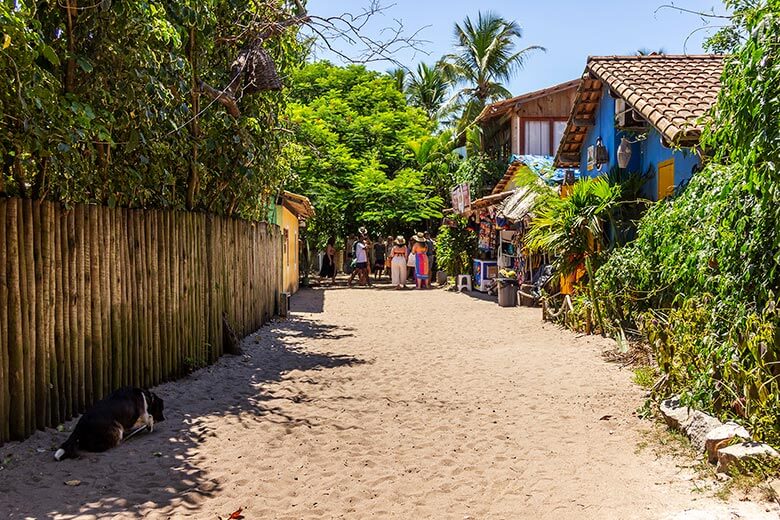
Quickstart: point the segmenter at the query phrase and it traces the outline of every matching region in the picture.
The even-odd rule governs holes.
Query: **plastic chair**
[[[473,292],[472,279],[470,275],[464,274],[457,275],[456,284],[457,291],[460,292],[465,288],[470,292]]]

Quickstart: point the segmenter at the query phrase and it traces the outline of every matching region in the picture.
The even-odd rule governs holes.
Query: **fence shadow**
[[[122,513],[141,518],[141,509],[151,508],[163,516],[174,517],[189,510],[199,510],[202,499],[220,494],[222,483],[202,468],[209,455],[200,451],[203,441],[217,434],[205,423],[217,416],[236,424],[235,429],[248,422],[272,422],[290,428],[319,426],[280,407],[272,383],[282,381],[289,371],[301,371],[312,377],[319,371],[340,369],[365,363],[362,359],[327,352],[327,343],[352,335],[352,330],[316,322],[293,313],[291,319],[270,323],[243,341],[244,355],[225,356],[214,365],[202,369],[183,379],[160,385],[153,390],[165,400],[166,421],[158,424],[154,433],[137,435],[114,450],[101,454],[83,453],[79,459],[54,462],[52,449],[65,440],[68,434],[51,429],[37,433],[21,443],[10,443],[0,448],[0,511],[6,511],[8,516],[43,518],[108,517]],[[308,306],[317,305],[317,296],[308,295],[302,299]],[[306,394],[288,397],[292,400],[307,400]],[[177,508],[177,514],[166,514],[168,508]],[[69,421],[66,430],[72,430],[76,421]]]
[[[326,291],[325,287],[314,287],[312,288],[303,288],[291,297],[290,305],[293,312],[312,313],[322,313],[324,310],[324,306]]]

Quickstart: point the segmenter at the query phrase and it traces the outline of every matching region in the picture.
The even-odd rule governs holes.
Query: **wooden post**
[[[78,342],[77,351],[77,370],[75,375],[78,398],[77,413],[84,411],[91,396],[91,380],[87,376],[90,367],[87,357],[87,328],[89,324],[87,317],[87,308],[88,304],[85,275],[88,264],[86,252],[86,245],[84,231],[85,226],[84,209],[83,205],[76,205],[74,209],[75,227],[75,243],[76,259],[73,273],[78,283],[76,300],[77,306],[77,323],[73,330]]]
[[[10,439],[9,423],[10,417],[9,363],[11,340],[8,329],[8,318],[10,310],[8,288],[8,265],[11,258],[7,253],[6,231],[7,213],[7,203],[5,199],[0,199],[0,444]]]
[[[136,216],[136,210],[126,210],[126,223],[128,238],[128,260],[127,264],[128,272],[128,300],[129,304],[128,321],[130,328],[128,337],[129,377],[129,384],[133,386],[140,386],[139,353],[141,347],[140,342],[140,318],[138,310],[139,304],[139,296],[137,279]]]
[[[149,273],[150,293],[151,348],[152,360],[150,370],[151,379],[150,386],[157,385],[160,381],[160,346],[159,311],[161,302],[159,294],[160,290],[159,283],[159,275],[157,263],[157,223],[159,212],[158,210],[154,210],[149,213],[147,221],[147,253]]]
[[[108,395],[113,388],[113,338],[111,328],[111,311],[112,303],[110,289],[111,266],[110,257],[111,239],[112,231],[110,227],[111,222],[110,218],[113,210],[106,207],[100,207],[100,230],[99,241],[101,258],[100,281],[101,307],[101,345],[104,362],[101,368],[103,376],[103,382],[101,390],[101,397]]]
[[[119,236],[118,222],[119,212],[113,209],[108,211],[108,264],[109,268],[108,277],[108,292],[110,304],[109,318],[110,322],[111,352],[111,380],[109,390],[118,388],[123,385],[122,376],[122,366],[123,362],[121,349],[122,333],[120,326],[121,320],[120,308],[121,304],[121,286],[119,256],[118,252]]]
[[[76,271],[76,257],[75,210],[66,210],[66,218],[63,223],[65,234],[63,242],[63,254],[65,270],[63,278],[65,290],[64,294],[67,304],[65,311],[67,327],[67,333],[65,337],[66,374],[65,375],[66,389],[68,397],[66,417],[70,417],[79,411],[79,392],[78,367],[79,361],[78,316],[77,299],[78,283]]]
[[[21,225],[20,221],[21,205],[17,199],[8,199],[5,222],[1,223],[6,225],[6,240],[9,264],[8,273],[8,327],[9,347],[10,439],[22,439],[27,433],[25,412],[26,406],[25,377],[25,365],[23,339],[24,334],[21,302],[22,300],[20,267],[21,249],[19,241]]]
[[[46,426],[54,426],[60,423],[60,394],[59,379],[57,375],[57,341],[56,337],[57,319],[55,303],[55,296],[57,275],[56,260],[56,230],[54,216],[54,205],[50,202],[41,202],[41,220],[43,231],[43,267],[45,275],[44,284],[44,330],[46,334],[46,401],[47,405]]]
[[[51,285],[52,293],[51,301],[53,302],[51,313],[53,317],[53,342],[54,353],[52,358],[53,362],[51,367],[52,397],[52,409],[53,413],[52,424],[57,425],[66,419],[66,402],[68,398],[65,388],[64,373],[65,359],[64,355],[65,343],[65,318],[63,280],[64,263],[62,254],[63,226],[63,221],[59,205],[47,203],[49,210],[49,224],[51,228],[50,244],[52,248],[52,281]]]
[[[98,206],[90,205],[88,215],[89,265],[89,293],[90,338],[88,351],[91,355],[90,363],[92,369],[87,373],[92,380],[92,394],[89,400],[88,405],[102,398],[103,379],[104,375],[103,370],[105,362],[103,351],[102,325],[101,318],[103,302],[100,287],[100,271],[102,267],[100,263],[102,244],[100,238],[99,211]]]
[[[160,268],[162,272],[163,279],[164,303],[163,321],[164,339],[164,362],[163,380],[167,381],[171,379],[173,375],[173,351],[175,340],[175,334],[172,317],[173,313],[172,309],[173,303],[171,283],[172,285],[171,268],[171,240],[170,236],[171,214],[170,210],[165,210],[162,215],[161,224],[161,236],[160,245],[162,249],[161,262]]]
[[[159,371],[157,383],[167,380],[168,376],[167,357],[168,347],[168,329],[167,310],[169,303],[167,299],[166,262],[165,261],[165,232],[164,228],[165,218],[165,210],[159,210],[156,215],[155,224],[156,249],[155,254],[155,270],[158,276],[157,295],[159,305],[156,317],[159,337],[158,347],[159,359]]]
[[[32,205],[32,199],[22,199],[23,214],[20,219],[21,227],[20,232],[23,242],[23,250],[20,256],[22,263],[20,267],[20,272],[23,283],[22,292],[22,310],[24,333],[23,340],[26,372],[25,383],[26,409],[25,413],[26,421],[25,435],[31,434],[36,427],[36,415],[35,411],[36,399],[36,360],[35,299],[35,288],[34,267],[35,263],[34,250],[34,227]]]

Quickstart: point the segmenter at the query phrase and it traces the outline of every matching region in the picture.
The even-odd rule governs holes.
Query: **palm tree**
[[[491,12],[484,13],[480,12],[475,23],[468,16],[462,24],[455,24],[456,52],[445,56],[445,72],[450,80],[463,86],[450,101],[462,109],[462,113],[458,127],[461,131],[471,124],[487,103],[511,97],[510,93],[503,84],[508,81],[523,68],[527,60],[534,52],[547,50],[539,46],[530,46],[518,51],[515,42],[522,37],[522,30],[516,22],[507,20]]]
[[[387,75],[393,80],[395,86],[400,92],[405,93],[406,91],[406,86],[408,71],[405,67],[397,67],[387,71]]]
[[[534,210],[535,215],[526,238],[526,245],[532,251],[546,251],[557,255],[554,265],[563,274],[572,273],[587,259],[602,251],[612,249],[614,234],[614,212],[620,203],[621,186],[611,185],[605,178],[584,178],[574,184],[573,190],[567,198],[551,197],[540,198],[535,205]]]
[[[664,48],[660,48],[657,50],[651,50],[647,48],[641,48],[636,51],[635,56],[639,56],[666,55],[666,52]]]
[[[438,121],[441,114],[441,109],[447,99],[449,88],[449,83],[440,64],[438,63],[432,66],[425,63],[420,63],[417,68],[416,72],[412,72],[409,76],[406,82],[406,93],[410,103],[411,104],[425,111],[431,120]]]

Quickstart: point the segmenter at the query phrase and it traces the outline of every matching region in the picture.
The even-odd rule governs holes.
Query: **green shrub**
[[[466,228],[466,220],[461,217],[455,217],[451,219],[453,225],[444,225],[440,228],[436,244],[436,251],[437,265],[450,276],[471,272],[471,259],[475,256],[476,238],[474,233]]]

